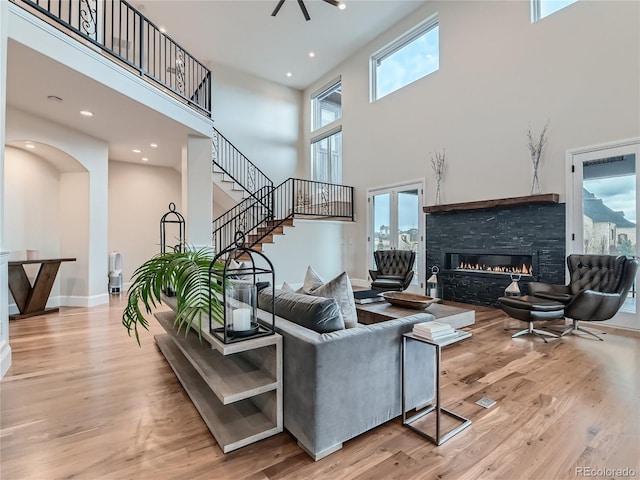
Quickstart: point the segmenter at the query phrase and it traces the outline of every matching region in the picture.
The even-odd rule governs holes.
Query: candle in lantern
[[[240,308],[233,311],[233,330],[236,331],[249,330],[251,327],[251,309],[247,308]]]

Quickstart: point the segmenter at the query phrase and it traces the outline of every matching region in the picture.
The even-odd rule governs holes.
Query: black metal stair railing
[[[353,187],[299,179],[289,178],[275,188],[268,186],[264,187],[252,197],[246,199],[235,207],[213,221],[213,244],[218,252],[233,243],[235,232],[240,231],[244,233],[248,246],[255,246],[288,220],[295,217],[310,218],[331,218],[354,221]]]
[[[65,27],[67,33],[81,37],[116,59],[120,64],[138,72],[142,76],[158,84],[179,99],[206,116],[211,118],[211,71],[179,45],[137,10],[124,0],[12,0],[15,4],[27,9],[31,7],[56,23]]]
[[[246,191],[253,195],[267,187],[273,187],[273,181],[268,177],[224,136],[214,127],[212,139],[212,161],[217,166],[234,181]]]
[[[212,242],[216,252],[222,251],[234,242],[236,232],[240,231],[248,235],[252,232],[256,232],[259,227],[266,227],[268,221],[272,220],[272,187],[268,186],[253,194],[254,196],[245,199],[213,221],[213,233]]]

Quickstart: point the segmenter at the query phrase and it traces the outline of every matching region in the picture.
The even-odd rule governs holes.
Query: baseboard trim
[[[1,347],[0,354],[0,378],[3,378],[9,369],[11,365],[12,361],[12,357],[11,348],[8,342]]]
[[[83,307],[87,308],[107,304],[109,303],[109,294],[106,293],[92,296],[60,296],[50,297],[47,302],[46,308],[56,308],[64,306],[67,307]],[[20,314],[16,304],[13,303],[8,305],[8,309],[9,315]]]
[[[110,303],[109,302],[109,294],[107,293],[100,294],[91,296],[63,296],[57,297],[57,305],[53,306],[85,307],[91,307]]]

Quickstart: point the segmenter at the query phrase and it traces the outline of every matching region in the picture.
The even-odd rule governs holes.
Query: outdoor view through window
[[[637,240],[636,236],[637,210],[636,200],[637,196],[636,162],[635,155],[631,154],[617,157],[613,157],[584,162],[583,167],[583,216],[584,252],[588,254],[622,255],[635,256]],[[631,295],[623,307],[624,310],[635,312],[635,287]]]

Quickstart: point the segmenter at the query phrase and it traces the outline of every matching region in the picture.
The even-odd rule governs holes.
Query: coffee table
[[[443,322],[451,324],[456,329],[475,324],[475,311],[437,303],[431,305],[425,309],[413,309],[394,306],[386,302],[376,302],[378,303],[360,304],[356,304],[358,322],[362,324],[374,324],[423,312],[429,313],[435,316],[437,320]]]

